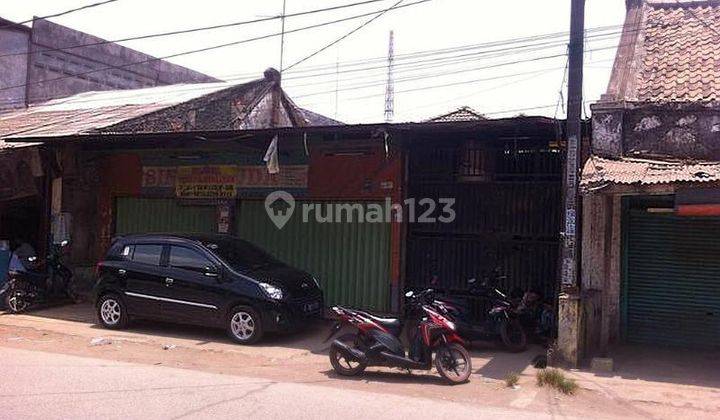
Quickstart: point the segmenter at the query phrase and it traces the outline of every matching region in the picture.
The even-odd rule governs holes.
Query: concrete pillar
[[[581,318],[582,314],[580,296],[574,293],[562,293],[559,297],[559,307],[558,326],[557,355],[553,355],[554,358],[553,363],[557,361],[572,367],[577,367],[579,363],[581,352],[581,335],[582,337]]]

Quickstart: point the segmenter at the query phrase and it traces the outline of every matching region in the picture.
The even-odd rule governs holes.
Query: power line
[[[81,76],[107,70],[120,69],[145,63],[173,58],[228,47],[270,38],[281,35],[281,33],[276,33],[215,45],[208,47],[177,53],[160,57],[152,57],[148,59],[116,66],[110,66],[91,70],[73,75],[64,76],[35,82],[4,87],[0,89],[2,91],[23,87],[30,85],[52,82]],[[349,17],[321,23],[290,30],[285,32],[287,34],[313,29],[364,17],[378,13],[378,11],[366,13]],[[393,10],[412,6],[430,1],[431,0],[420,0],[404,5],[396,6]],[[387,9],[381,12],[386,13]]]
[[[403,72],[410,72],[428,68],[440,67],[453,64],[458,64],[503,56],[509,54],[498,54],[491,57],[481,57],[470,60],[466,58],[459,60],[455,57],[444,57],[405,63],[397,64],[396,67],[402,67]],[[198,89],[204,89],[205,87],[195,83],[177,91],[190,91]],[[290,85],[290,87],[300,87],[327,84],[323,82],[317,82],[298,85]],[[252,79],[248,76],[254,76],[258,73],[251,74],[227,80],[232,81],[245,80]],[[372,87],[376,84],[373,83],[369,85],[350,86],[354,89],[342,89],[345,90],[354,90],[358,88]],[[315,77],[316,75],[309,74],[289,78],[295,79]],[[370,70],[377,67],[355,69],[342,71],[342,72]],[[401,80],[410,80],[429,77],[424,77],[413,76],[401,78]],[[597,51],[615,48],[615,46],[595,49],[589,51]],[[535,57],[528,60],[521,60],[518,62],[525,62],[544,58],[542,57]],[[428,65],[424,63],[439,61],[437,60],[445,60],[445,62]],[[138,97],[137,93],[133,92],[128,94],[128,97]],[[15,100],[1,101],[7,104],[21,101]],[[140,96],[153,95],[152,91],[145,93],[141,93]],[[474,69],[467,69],[453,72],[454,73],[470,71]],[[97,100],[90,98],[85,101],[90,102]],[[473,70],[481,70],[486,68],[482,67]],[[482,51],[472,55],[486,53]],[[498,63],[501,65],[509,65],[506,63]],[[381,67],[386,70],[386,65]],[[357,77],[351,80],[357,80]],[[44,98],[48,100],[53,98]],[[442,75],[448,74],[444,72]],[[430,77],[436,76],[432,74]],[[383,83],[379,80],[378,83]]]
[[[557,58],[565,55],[563,54],[556,54],[556,55],[533,57],[528,59],[497,63],[488,66],[478,67],[470,69],[462,69],[450,72],[444,72],[440,74],[429,74],[401,77],[398,81],[403,82],[473,71],[481,70],[547,59]],[[425,65],[404,69],[404,71],[415,71],[427,68],[441,67],[445,65],[467,63],[481,60],[481,58],[472,60],[464,59],[459,62],[455,60],[441,64]],[[384,80],[371,81],[363,84],[355,84],[339,90],[344,91],[355,90],[373,87],[383,84]],[[201,90],[206,88],[206,84],[192,84],[184,88],[175,90],[178,92]],[[151,91],[139,94],[130,90],[127,96],[129,98],[136,98],[140,96],[147,96],[155,94]],[[288,87],[301,87],[328,84],[321,82],[285,86]],[[74,103],[78,103],[98,101],[99,99],[90,98],[85,100],[75,100]],[[329,93],[329,92],[322,91],[296,97],[313,96]],[[233,79],[229,79],[227,82],[251,79],[248,77],[238,77]],[[595,51],[608,50],[616,47],[611,47],[597,48],[589,51]],[[312,75],[297,77],[295,78],[305,78],[312,77]],[[14,102],[11,100],[3,103],[9,103]],[[416,64],[414,63],[403,63],[406,64]],[[436,61],[434,60],[425,60],[428,61]],[[121,99],[122,95],[117,98]],[[232,86],[228,83],[228,87]]]
[[[63,16],[69,14],[79,11],[100,6],[118,1],[119,0],[107,0],[99,2],[90,4],[72,9],[57,13],[40,17],[34,18],[24,21],[11,24],[7,24],[0,27],[0,29],[17,25],[23,25],[32,22],[37,19],[46,19]]]
[[[493,50],[481,51],[448,57],[440,57],[412,62],[400,63],[396,64],[396,68],[421,63],[447,60],[465,57],[470,57],[480,55],[484,55],[492,53],[499,53],[493,57],[500,57],[509,55],[513,55],[512,51],[516,51],[527,52],[558,47],[562,46],[566,46],[566,42],[545,42],[541,43],[523,45],[507,48],[501,48]],[[286,77],[285,80],[292,80],[306,78],[310,78],[326,76],[335,76],[338,71],[318,73],[307,75],[301,75]],[[377,69],[386,70],[387,64],[378,64],[377,66],[368,67],[364,67],[342,70],[338,73],[351,73]],[[606,38],[613,34],[604,34],[594,37],[598,40],[603,40],[600,38]]]
[[[74,45],[65,47],[43,49],[29,52],[19,52],[0,55],[0,58],[5,57],[21,55],[26,55],[49,52],[65,51],[80,48],[115,43],[171,36],[233,27],[259,23],[280,19],[303,16],[330,11],[359,6],[383,1],[387,0],[367,0],[354,3],[288,14],[283,13],[279,15],[250,20],[241,21],[217,25],[198,27],[188,29],[149,34],[134,36],[112,40],[104,40],[90,43]]]
[[[555,67],[536,71],[519,73],[497,77],[497,79],[508,78],[514,78],[523,75],[530,74],[530,77],[503,83],[476,91],[439,102],[435,102],[413,107],[405,110],[404,113],[416,110],[448,103],[473,96],[482,93],[499,89],[508,86],[515,85],[529,81],[559,69],[560,68]],[[482,81],[486,81],[491,79],[479,79],[474,81],[466,81],[466,84],[478,83]],[[355,100],[364,99],[367,97],[357,97],[351,98],[348,100]],[[371,116],[371,114],[366,115],[359,118],[363,119]],[[425,87],[412,90],[425,90]],[[372,95],[372,97],[380,96],[378,95]]]
[[[550,71],[563,69],[563,67],[554,67],[545,69],[499,76],[472,80],[466,80],[458,82],[431,85],[408,89],[397,92],[398,93],[405,93],[430,90],[431,89],[443,88],[453,86],[457,86],[476,83],[493,80],[516,77],[523,75],[534,74],[536,75],[527,79],[530,80],[540,75],[549,73]],[[380,97],[384,94],[379,93],[377,94],[367,95],[348,98],[348,100],[359,100]],[[502,87],[523,82],[526,78],[522,80],[503,84],[498,87]],[[314,106],[325,102],[314,102],[316,103],[306,104],[303,106]],[[613,61],[613,59],[608,60],[594,61],[595,62],[600,62]],[[294,96],[294,98],[299,98],[299,96]]]
[[[492,47],[537,41],[556,38],[562,38],[564,46],[567,42],[565,38],[569,32],[558,32],[554,33],[540,34],[527,37],[506,39],[502,40],[477,44],[468,44],[441,49],[417,51],[412,53],[400,54],[395,55],[396,60],[402,60],[410,58],[416,58],[422,56],[442,54],[488,47]],[[366,64],[372,62],[384,62],[388,58],[385,56],[374,57],[347,61],[340,63],[345,66],[350,66],[358,64]],[[318,70],[326,68],[334,68],[335,63],[330,64],[306,67],[293,71],[293,73],[298,73]],[[586,33],[604,32],[610,30],[622,28],[621,24],[587,29]],[[600,36],[606,36],[623,33],[623,31],[618,32],[610,32],[606,34],[592,35],[586,37],[593,38]]]
[[[288,70],[308,60],[347,38],[381,17],[388,12],[397,8],[402,7],[401,4],[405,0],[400,0],[392,6],[378,13],[370,19],[360,25],[339,38],[326,45],[309,55],[289,66]],[[419,4],[428,2],[432,0],[421,0],[412,4]]]

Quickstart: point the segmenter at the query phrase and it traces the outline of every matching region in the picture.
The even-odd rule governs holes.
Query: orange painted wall
[[[311,150],[309,162],[308,187],[308,198],[317,200],[382,201],[388,196],[395,204],[403,201],[402,176],[404,165],[402,156],[398,150],[391,150],[390,155],[386,157],[383,145],[375,143],[373,147],[364,149],[364,153],[360,155],[348,155],[316,149]],[[101,259],[109,247],[113,234],[113,226],[114,198],[120,196],[141,196],[142,170],[142,161],[138,154],[123,153],[105,157],[101,167],[101,185],[99,191],[98,207],[100,244],[97,257]],[[390,269],[392,284],[399,285],[401,270],[402,224],[393,222],[391,229],[391,265]]]
[[[101,259],[109,247],[113,233],[114,198],[118,196],[140,196],[141,192],[142,164],[139,154],[118,154],[102,158],[104,161],[101,166],[101,183],[99,191],[98,208],[100,244],[98,259]]]

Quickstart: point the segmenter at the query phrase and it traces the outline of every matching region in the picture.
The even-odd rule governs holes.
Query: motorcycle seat
[[[382,317],[366,312],[357,311],[363,315],[371,319],[379,324],[392,330],[396,330],[400,328],[402,323],[401,319],[397,318],[386,317]]]

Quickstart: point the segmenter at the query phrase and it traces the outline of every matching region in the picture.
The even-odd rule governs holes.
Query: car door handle
[[[167,277],[169,278],[165,278],[165,282],[166,286],[170,286],[174,283],[174,279]]]
[[[118,269],[118,274],[120,275],[124,275],[128,272],[124,269]]]

